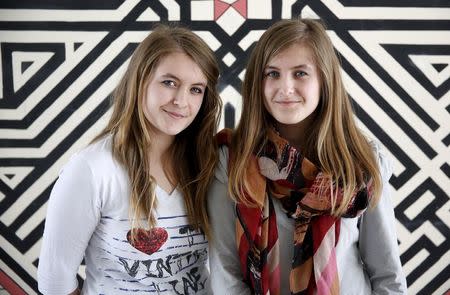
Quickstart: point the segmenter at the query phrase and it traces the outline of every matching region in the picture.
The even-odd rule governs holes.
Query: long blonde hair
[[[217,159],[216,144],[214,140],[222,105],[218,92],[216,88],[219,75],[219,68],[213,52],[201,38],[186,28],[163,25],[159,25],[141,42],[132,55],[129,65],[113,94],[114,105],[112,115],[106,127],[94,140],[102,138],[107,135],[112,134],[112,152],[115,159],[124,166],[129,176],[131,193],[130,198],[130,218],[132,222],[132,237],[142,217],[146,218],[148,227],[153,228],[157,222],[153,212],[157,206],[155,192],[156,181],[150,174],[149,154],[152,141],[151,127],[144,114],[143,103],[147,84],[161,60],[168,55],[174,52],[182,52],[189,56],[199,67],[207,80],[207,85],[200,110],[193,122],[184,130],[175,136],[175,140],[165,155],[163,161],[165,168],[171,165],[169,169],[164,169],[170,181],[179,185],[183,194],[190,222],[194,228],[203,230],[208,236],[209,232],[208,218],[205,205],[207,188],[212,177]]]
[[[342,185],[344,192],[343,200],[336,206],[336,199],[332,199],[332,214],[338,216],[343,214],[346,210],[354,190],[363,186],[368,179],[372,177],[374,194],[372,200],[372,204],[376,203],[380,195],[381,189],[381,177],[373,149],[356,125],[351,104],[343,84],[340,72],[340,63],[324,27],[319,21],[308,19],[280,20],[273,25],[263,34],[250,55],[242,88],[243,108],[240,121],[234,133],[231,147],[234,164],[230,166],[228,187],[230,194],[235,200],[250,204],[252,200],[247,199],[242,192],[247,191],[251,193],[247,180],[246,169],[252,154],[258,154],[259,150],[267,140],[267,130],[273,125],[273,120],[264,105],[263,83],[265,67],[272,58],[284,49],[295,43],[301,43],[310,47],[314,55],[321,81],[321,94],[320,101],[309,129],[310,134],[305,143],[306,148],[302,151],[304,155],[314,162],[323,172],[331,177],[335,183]]]

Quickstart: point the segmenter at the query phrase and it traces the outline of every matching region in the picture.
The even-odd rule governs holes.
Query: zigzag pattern
[[[39,4],[27,1],[3,1],[0,5],[0,252],[0,285],[12,294],[37,294],[36,272],[48,196],[61,168],[75,151],[85,146],[102,129],[109,115],[109,95],[123,72],[135,47],[148,33],[152,25],[158,22],[182,22],[204,38],[216,53],[222,72],[220,88],[225,107],[221,126],[233,127],[239,119],[241,105],[239,92],[246,61],[253,44],[275,20],[298,16],[321,17],[327,25],[329,34],[341,59],[345,84],[353,100],[360,125],[368,135],[378,139],[395,159],[395,170],[391,181],[397,220],[401,258],[411,294],[443,294],[450,288],[450,202],[447,190],[450,186],[450,32],[450,4],[442,0],[434,1],[416,0],[393,7],[390,1],[382,0],[377,2],[344,0],[300,1],[241,0],[235,1],[204,0],[110,1],[100,4],[89,1],[75,1],[71,3],[49,0]],[[80,280],[85,275],[80,267]]]

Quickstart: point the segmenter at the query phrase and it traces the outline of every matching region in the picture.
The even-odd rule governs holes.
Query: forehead
[[[268,60],[267,66],[276,66],[277,64],[284,65],[298,65],[302,64],[309,65],[315,65],[315,57],[313,52],[311,48],[304,42],[296,42],[281,49]]]
[[[155,69],[154,74],[156,76],[167,75],[169,74],[179,79],[191,84],[200,83],[206,84],[207,79],[200,67],[194,60],[185,53],[181,51],[176,51],[165,56],[161,58]]]

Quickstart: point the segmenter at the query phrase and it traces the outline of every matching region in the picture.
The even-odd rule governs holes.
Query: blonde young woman
[[[117,294],[210,294],[207,245],[204,233],[209,231],[204,197],[217,160],[214,137],[221,103],[216,87],[219,71],[213,52],[198,36],[185,28],[161,26],[155,29],[136,49],[125,73],[115,91],[113,113],[108,125],[90,145],[72,157],[61,173],[50,196],[38,271],[39,290],[45,294]],[[86,278],[81,291],[77,284],[77,273],[84,256],[86,266]]]
[[[221,144],[220,161],[208,196],[208,208],[212,231],[210,258],[212,288],[217,294],[406,294],[406,286],[399,258],[394,222],[394,214],[390,199],[388,183],[392,170],[387,158],[376,143],[368,141],[356,126],[349,98],[345,92],[341,77],[339,61],[323,26],[317,20],[283,20],[276,23],[263,34],[250,56],[242,89],[243,107],[240,122],[234,132],[225,130],[217,136]]]

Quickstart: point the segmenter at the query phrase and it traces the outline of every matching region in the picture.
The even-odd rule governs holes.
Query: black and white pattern
[[[353,100],[360,125],[369,136],[378,138],[395,160],[394,175],[390,181],[393,191],[401,256],[410,294],[444,294],[450,287],[450,202],[449,198],[450,178],[450,2],[442,0],[380,1],[327,0],[317,1],[294,1],[247,0],[229,1],[210,0],[110,1],[5,0],[0,3],[0,249],[0,285],[10,292],[37,293],[36,272],[48,196],[62,166],[74,152],[85,146],[103,127],[109,116],[109,95],[123,72],[135,47],[147,35],[153,24],[160,22],[178,22],[188,26],[206,40],[216,53],[222,72],[220,88],[225,107],[222,126],[233,126],[239,118],[241,108],[239,91],[245,64],[253,43],[275,20],[300,16],[322,18],[327,25],[329,34],[342,60],[344,81]]]

